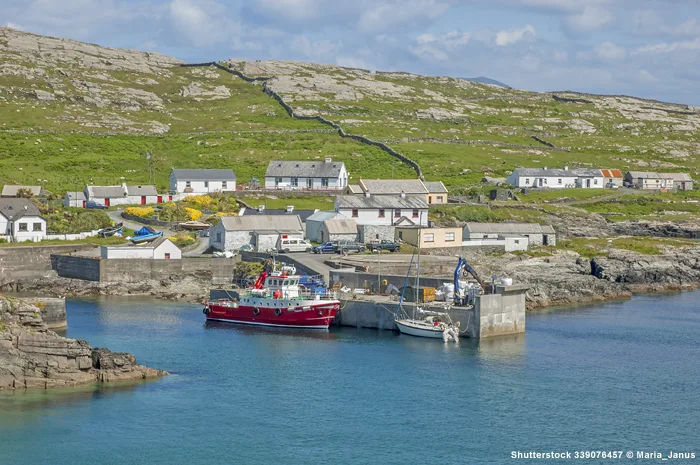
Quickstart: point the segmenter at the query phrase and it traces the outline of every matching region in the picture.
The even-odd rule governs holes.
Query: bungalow
[[[467,223],[464,227],[463,237],[465,241],[473,240],[506,238],[510,237],[515,238],[523,237],[528,239],[528,243],[534,245],[547,245],[552,246],[556,245],[556,237],[554,229],[548,225],[542,225],[531,223]]]
[[[40,241],[46,237],[46,220],[42,217],[38,208],[34,203],[27,199],[19,198],[2,198],[0,201],[0,235],[3,239],[17,242],[26,241]]]
[[[3,198],[11,198],[18,197],[18,193],[21,189],[30,193],[32,197],[36,197],[42,194],[42,186],[33,186],[11,185],[5,185],[2,189],[0,196]]]
[[[66,192],[63,202],[63,207],[71,207],[86,208],[86,204],[87,200],[84,192]]]
[[[156,259],[160,260],[165,259],[181,259],[182,255],[181,250],[167,238],[161,237],[152,242],[144,244],[135,244],[112,246],[101,246],[100,251],[100,255],[102,259]]]
[[[349,195],[336,196],[335,211],[345,217],[355,220],[358,225],[383,225],[387,226],[410,225],[428,226],[428,205],[422,198],[403,196],[385,196],[381,195],[375,196],[367,193],[363,196]]]
[[[236,250],[245,245],[251,245],[254,250],[264,252],[276,247],[279,239],[304,239],[304,229],[300,217],[296,215],[253,215],[251,216],[226,216],[221,218],[216,226],[211,229],[209,240],[209,245],[214,249],[224,251],[231,251]]]
[[[306,232],[306,236],[309,241],[320,242],[321,240],[319,239],[320,231],[324,221],[335,218],[342,218],[342,216],[335,212],[331,211],[317,211],[307,218],[305,224]]]
[[[674,179],[667,173],[646,172],[630,171],[625,174],[625,182],[639,189],[651,190],[660,189],[672,189],[674,186]]]
[[[148,204],[163,203],[163,197],[159,195],[155,187],[150,185],[141,186],[140,184],[136,186],[126,186],[126,188],[128,203],[144,205]]]
[[[340,240],[354,241],[358,241],[358,225],[353,219],[336,218],[338,219],[328,219],[323,222],[319,232],[319,242],[330,241],[342,241]]]
[[[679,190],[687,191],[693,189],[693,181],[690,175],[686,173],[667,173],[668,177],[669,175],[673,181],[673,185],[674,189]]]
[[[230,169],[176,169],[172,168],[169,178],[171,192],[190,195],[200,195],[218,192],[234,192],[236,189],[236,174]]]
[[[405,227],[396,227],[396,240],[401,240],[417,247],[426,248],[435,248],[458,247],[462,247],[462,228],[427,228]]]
[[[419,179],[406,179],[394,180],[382,179],[370,180],[360,179],[359,186],[363,194],[368,193],[375,196],[399,196],[403,194],[407,197],[417,197],[422,199],[429,204],[440,204],[447,203],[447,196],[448,192],[444,185],[440,181],[430,182],[426,182]]]
[[[341,190],[347,187],[349,174],[343,162],[334,161],[327,156],[324,161],[271,161],[268,166],[265,177],[265,189],[290,190]]]
[[[159,195],[155,187],[147,185],[143,186],[139,185],[133,186],[129,186],[123,184],[119,186],[86,186],[84,193],[85,200],[88,202],[106,206],[137,204],[143,205],[159,203],[163,203],[163,196]],[[76,193],[67,193],[65,198],[63,204],[69,206],[85,206],[78,204],[80,200],[79,196],[71,195]],[[73,200],[76,205],[72,205]],[[68,198],[75,197],[75,199]]]
[[[506,178],[507,183],[519,188],[569,188],[576,187],[578,175],[566,167],[562,169],[551,169],[545,168],[518,168],[514,169],[512,174]]]

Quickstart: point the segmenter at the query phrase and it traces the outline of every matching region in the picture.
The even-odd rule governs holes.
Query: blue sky
[[[700,106],[700,0],[289,0],[0,0],[0,23],[31,32],[120,47],[162,52],[188,61],[203,61],[233,57],[256,59],[290,59],[433,75],[488,76],[518,88],[541,91],[568,90],[601,93],[621,93]]]

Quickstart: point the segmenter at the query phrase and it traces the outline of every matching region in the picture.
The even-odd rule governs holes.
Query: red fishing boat
[[[235,298],[221,299],[207,302],[203,311],[208,321],[216,321],[266,326],[317,329],[327,329],[340,308],[340,302],[336,297],[334,292],[319,292],[300,289],[299,282],[301,276],[288,273],[284,266],[281,271],[276,271],[271,273],[263,272],[257,280],[253,288]]]

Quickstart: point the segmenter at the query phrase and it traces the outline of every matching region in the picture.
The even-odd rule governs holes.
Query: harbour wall
[[[41,317],[48,328],[54,330],[59,329],[63,329],[67,327],[66,310],[66,302],[64,297],[59,298],[43,297],[22,297],[22,300],[37,307],[40,311]]]
[[[0,285],[23,279],[37,279],[52,276],[52,267],[51,254],[69,254],[94,248],[94,245],[84,244],[78,244],[76,245],[34,246],[20,246],[4,247],[0,248]]]
[[[352,289],[358,288],[375,290],[373,291],[378,294],[379,284],[385,282],[401,289],[406,282],[406,275],[379,275],[376,273],[370,273],[346,271],[338,271],[332,270],[330,273],[330,287],[336,282],[341,282],[342,286],[346,286]],[[454,278],[448,277],[421,277],[419,283],[420,286],[439,288],[444,283],[452,283]],[[415,277],[409,277],[408,282],[409,286],[415,286]]]

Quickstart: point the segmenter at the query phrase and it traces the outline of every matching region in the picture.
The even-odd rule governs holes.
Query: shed
[[[307,218],[305,224],[306,232],[306,236],[308,240],[315,242],[320,242],[319,236],[319,232],[324,221],[334,218],[338,218],[343,217],[336,212],[328,211],[317,211]]]
[[[471,240],[490,239],[494,239],[510,237],[527,237],[529,245],[547,245],[552,246],[556,245],[556,235],[554,229],[549,225],[543,225],[532,223],[468,223],[464,226],[463,239],[466,241]]]
[[[358,227],[356,222],[351,219],[337,218],[339,219],[328,219],[323,222],[319,232],[319,242],[330,241],[338,241],[342,240],[353,241],[358,241]]]
[[[217,250],[230,251],[236,250],[245,245],[250,245],[256,250],[264,251],[275,246],[278,238],[283,234],[293,238],[304,238],[304,229],[300,217],[296,215],[254,215],[252,216],[226,216],[221,218],[218,224],[211,229],[209,243],[211,247]]]
[[[62,205],[65,207],[71,207],[86,208],[86,197],[84,192],[66,192]]]
[[[101,246],[100,251],[100,255],[102,259],[182,259],[181,250],[167,238],[161,237],[152,242],[143,244],[134,244],[111,246]]]

